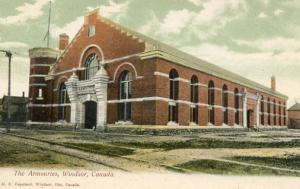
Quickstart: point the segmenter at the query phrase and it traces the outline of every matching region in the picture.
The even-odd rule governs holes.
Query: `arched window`
[[[94,52],[93,54],[89,55],[86,61],[85,66],[85,79],[87,80],[92,79],[100,68],[100,63],[98,57]]]
[[[270,109],[271,107],[270,102],[270,98],[268,98],[268,104],[267,108],[268,114],[268,125],[271,125],[271,114]]]
[[[222,92],[222,97],[223,113],[223,123],[228,125],[228,89],[227,85],[223,85]]]
[[[124,71],[120,74],[119,81],[119,98],[121,101],[118,105],[118,117],[119,121],[130,121],[131,119],[131,102],[126,101],[126,100],[131,98],[132,96],[132,74],[128,71]]]
[[[69,101],[69,99],[67,93],[66,85],[63,82],[60,86],[59,91],[59,104],[58,119],[61,120],[65,120],[66,118],[66,106],[65,106]]]
[[[172,69],[169,74],[169,97],[172,101],[169,102],[169,121],[172,122],[177,123],[178,121],[178,106],[176,102],[174,101],[178,99],[179,86],[179,82],[178,80],[179,76],[176,70],[174,69]]]
[[[235,101],[235,122],[238,126],[239,124],[239,105],[240,99],[239,92],[237,88],[235,88],[234,95],[235,93],[234,97],[235,97],[234,103]]]
[[[279,114],[278,112],[279,116],[279,124],[281,127],[282,123],[282,114],[281,109],[282,111],[281,102],[279,102]]]
[[[191,102],[192,104],[190,108],[190,122],[197,124],[198,122],[198,104],[197,106],[198,100],[198,79],[195,75],[193,76],[192,77],[190,83],[190,92]]]
[[[264,99],[262,95],[260,104],[261,108],[260,106],[261,112],[260,120],[261,118],[260,122],[261,120],[261,125],[264,125],[264,112],[265,114],[264,109]]]
[[[214,106],[215,100],[214,87],[214,83],[213,81],[209,81],[208,88],[208,103],[209,107],[208,116],[209,123],[214,124],[215,124],[214,113]]]
[[[277,125],[276,112],[276,102],[274,98],[273,103],[273,124],[274,126]]]
[[[283,124],[286,125],[287,125],[286,120],[286,105],[284,101],[283,106],[284,106],[283,109]]]

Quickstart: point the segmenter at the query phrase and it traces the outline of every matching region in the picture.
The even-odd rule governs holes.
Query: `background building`
[[[10,99],[10,104],[11,122],[16,124],[18,123],[22,123],[22,124],[26,122],[27,108],[28,98],[25,97],[23,92],[23,96],[11,96]],[[2,123],[6,123],[7,122],[8,102],[8,96],[3,96],[2,100],[1,101],[0,110],[2,119]]]
[[[29,51],[31,63],[29,97],[29,123],[42,123],[49,124],[63,120],[73,125],[78,125],[84,128],[102,128],[107,124],[161,125],[208,126],[262,127],[269,126],[287,126],[286,111],[286,96],[276,91],[276,77],[271,77],[271,86],[267,87],[178,50],[167,45],[117,24],[99,15],[97,10],[86,15],[83,25],[73,40],[69,43],[69,37],[65,34],[60,35],[59,42],[59,50],[47,48],[34,48]]]
[[[289,126],[289,128],[296,129],[300,129],[300,103],[295,103],[293,106],[288,109]]]

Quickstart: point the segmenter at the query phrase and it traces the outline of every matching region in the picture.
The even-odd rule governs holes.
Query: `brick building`
[[[31,63],[29,97],[30,95],[29,114],[29,123],[40,123],[49,124],[63,120],[71,125],[77,125],[84,128],[91,128],[95,126],[100,129],[107,124],[160,125],[227,126],[247,127],[262,126],[286,126],[286,103],[287,97],[275,90],[276,81],[274,76],[271,80],[272,87],[267,87],[190,55],[117,24],[103,17],[95,10],[86,15],[83,25],[73,40],[69,43],[69,37],[65,34],[60,35],[59,42],[59,50],[47,48],[34,48],[29,51]]]
[[[293,106],[288,109],[288,115],[289,125],[288,123],[289,128],[294,129],[300,129],[300,103],[295,103]]]

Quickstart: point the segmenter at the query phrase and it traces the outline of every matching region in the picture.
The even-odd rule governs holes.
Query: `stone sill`
[[[117,128],[121,127],[124,128],[130,128],[135,129],[133,128],[150,129],[205,129],[210,128],[221,129],[225,128],[230,129],[235,128],[239,128],[243,129],[245,127],[239,126],[178,126],[180,125],[176,126],[158,125],[119,125],[109,124],[108,127]]]

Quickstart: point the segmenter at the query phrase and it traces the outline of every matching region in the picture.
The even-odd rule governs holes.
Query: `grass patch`
[[[203,159],[201,160],[190,161],[182,164],[176,165],[178,167],[191,170],[197,172],[207,173],[210,174],[231,175],[265,175],[296,176],[300,176],[300,173],[284,171],[279,170],[275,170],[267,168],[252,166],[242,165],[229,162],[225,162],[214,160]]]
[[[39,167],[48,168],[54,168],[77,167],[85,167],[85,164],[82,162],[69,157],[52,152],[42,149],[28,145],[26,145],[20,141],[18,142],[12,141],[2,135],[2,137],[0,140],[0,167],[34,167],[41,168]]]
[[[237,161],[241,161],[241,162],[257,164],[267,166],[271,166],[283,168],[298,170],[300,170],[300,155],[294,155],[296,156],[280,157],[282,158],[276,157],[264,157],[246,156],[236,156],[228,158],[228,159]]]
[[[30,136],[29,136],[24,135],[20,137],[24,137],[24,138],[47,143],[51,145],[57,145],[65,147],[70,148],[81,150],[87,152],[104,155],[113,156],[124,156],[133,154],[135,151],[134,149],[124,148],[115,146],[107,145],[96,143],[85,143],[65,142],[54,142],[50,140],[46,140],[43,138],[37,138]]]
[[[287,148],[300,147],[300,141],[299,139],[295,139],[290,141],[272,142],[264,142],[242,141],[232,141],[226,140],[204,139],[190,139],[192,140],[182,141],[176,141],[154,142],[122,142],[120,141],[116,142],[112,142],[113,144],[137,148],[143,148],[147,149],[160,148],[165,150],[182,149],[201,149],[222,148],[245,149],[254,148]]]
[[[104,144],[90,143],[62,143],[63,145],[67,147],[76,149],[92,153],[104,155],[113,156],[124,156],[134,154],[135,150],[131,149],[113,146],[103,145]]]
[[[9,142],[5,141],[1,141],[0,150],[0,164],[3,165],[13,165],[25,163],[33,163],[33,162],[49,164],[54,164],[59,163],[53,159],[51,155],[41,151],[35,148],[30,146],[26,146],[22,144],[16,143],[12,141]]]

